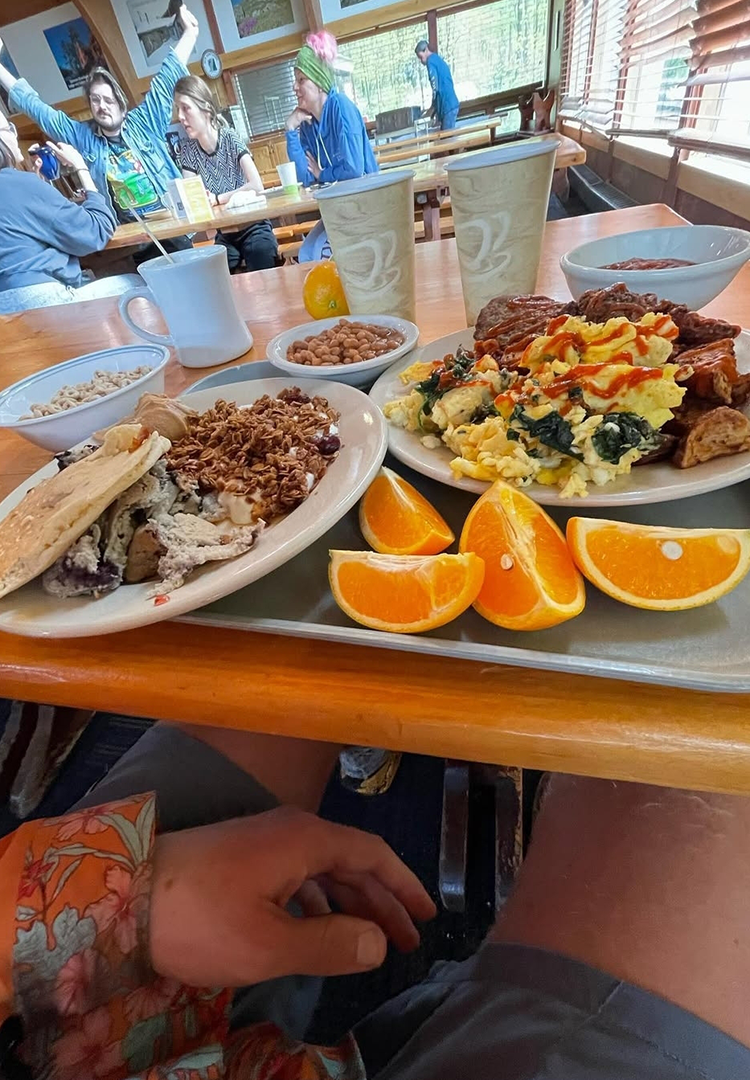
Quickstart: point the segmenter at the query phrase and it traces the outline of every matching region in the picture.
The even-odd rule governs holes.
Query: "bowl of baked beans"
[[[382,315],[364,315],[320,320],[294,328],[279,335],[270,342],[267,348],[267,359],[277,368],[296,377],[326,378],[344,382],[359,387],[366,386],[395,361],[400,359],[416,346],[419,334],[417,326],[399,317]]]

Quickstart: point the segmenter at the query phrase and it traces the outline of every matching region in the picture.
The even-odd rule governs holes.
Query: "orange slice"
[[[615,521],[572,517],[567,524],[567,539],[575,562],[586,578],[609,596],[634,607],[665,611],[682,610],[711,603],[734,588],[750,570],[750,530],[696,529],[681,529],[632,524]]]
[[[443,552],[455,539],[453,532],[435,508],[409,483],[388,468],[383,467],[361,500],[359,510],[360,528],[367,543],[377,552],[396,555],[434,555]]]
[[[550,627],[577,616],[586,604],[584,583],[574,564],[561,531],[541,507],[520,490],[501,481],[496,481],[474,505],[465,522],[459,546],[461,552],[474,552],[484,560],[486,569],[483,586],[474,604],[475,609],[485,618],[499,626],[514,630],[537,630]]]
[[[314,266],[306,275],[303,285],[303,303],[309,314],[315,319],[345,316],[350,313],[343,287],[335,263],[330,260]]]
[[[357,551],[331,550],[330,555],[329,578],[334,598],[341,609],[355,621],[370,628],[401,633],[416,633],[442,626],[458,616],[472,604],[480,590],[484,574],[484,564],[477,555],[397,556]]]

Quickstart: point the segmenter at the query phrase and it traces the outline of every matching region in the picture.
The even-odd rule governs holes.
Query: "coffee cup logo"
[[[345,265],[350,285],[363,291],[380,293],[397,285],[402,277],[400,266],[396,265],[397,239],[395,231],[389,229],[379,237],[363,240],[340,249],[339,261]]]
[[[459,245],[461,249],[466,270],[480,276],[493,272],[501,272],[506,269],[512,258],[511,252],[505,249],[510,229],[510,215],[503,210],[488,216],[472,218],[464,222]]]

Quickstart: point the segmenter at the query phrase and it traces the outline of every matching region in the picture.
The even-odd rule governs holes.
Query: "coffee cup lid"
[[[530,158],[557,151],[559,144],[559,139],[546,137],[538,141],[525,139],[495,147],[467,153],[452,158],[443,166],[446,172],[481,168]]]
[[[315,192],[315,197],[318,201],[351,194],[356,194],[389,186],[403,181],[414,176],[414,172],[410,170],[387,170],[389,171],[368,174],[359,178],[342,181],[338,181]]]

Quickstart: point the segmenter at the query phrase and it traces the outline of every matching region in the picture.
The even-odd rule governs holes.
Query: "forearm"
[[[12,75],[10,71],[1,64],[0,65],[0,87],[9,93],[18,80],[15,76]]]
[[[183,33],[183,34],[173,49],[175,56],[186,66],[197,40],[197,34],[191,30]]]
[[[77,173],[80,185],[83,190],[89,192],[95,192],[98,190],[95,185],[88,168],[77,171]]]
[[[313,174],[308,165],[302,145],[299,131],[296,129],[287,131],[286,136],[287,151],[290,161],[294,162],[296,169],[298,181],[306,187],[314,183],[316,179]]]

